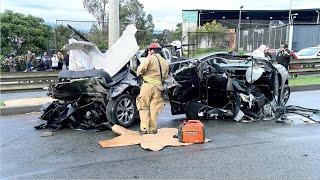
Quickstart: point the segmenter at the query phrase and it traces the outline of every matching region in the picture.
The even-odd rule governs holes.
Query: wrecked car
[[[139,85],[136,80],[135,74],[129,67],[130,60],[137,51],[139,47],[134,36],[137,30],[134,25],[129,25],[115,44],[105,53],[101,53],[95,44],[87,41],[78,41],[74,39],[70,41],[63,49],[70,50],[70,69],[62,71],[58,75],[59,82],[50,84],[48,88],[48,95],[56,100],[50,104],[48,104],[42,108],[43,112],[40,118],[46,122],[39,125],[35,128],[52,128],[57,129],[65,127],[69,127],[73,129],[90,129],[101,130],[109,128],[109,123],[118,124],[124,127],[129,127],[138,117],[138,113],[135,103],[135,99],[140,90]]]
[[[231,118],[238,121],[246,119],[251,120],[256,120],[270,118],[274,119],[279,116],[281,110],[289,99],[290,93],[290,89],[288,85],[288,80],[289,74],[283,66],[277,64],[273,64],[265,59],[255,59],[251,57],[238,56],[230,54],[217,53],[194,59],[176,62],[171,64],[171,73],[176,85],[169,87],[168,96],[170,100],[172,114],[186,114],[188,119],[200,119]]]

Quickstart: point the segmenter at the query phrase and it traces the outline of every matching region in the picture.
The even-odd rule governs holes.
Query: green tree
[[[107,31],[108,23],[108,13],[106,9],[109,1],[107,0],[83,0],[83,5],[86,10],[91,14],[94,16],[94,17],[98,22],[100,30],[105,31]]]
[[[68,43],[68,39],[69,39],[72,33],[68,27],[62,25],[58,25],[55,30],[56,36],[56,42],[57,50],[61,49],[64,45]]]
[[[98,48],[102,51],[106,50],[108,47],[108,33],[106,31],[102,31],[96,26],[98,25],[93,24],[90,30],[90,31],[87,35],[88,40],[96,44]]]
[[[120,0],[120,9],[119,13],[120,25],[120,30],[123,31],[128,24],[135,24],[138,30],[136,34],[137,39],[139,46],[144,46],[148,44],[152,41],[153,37],[152,35],[154,30],[154,26],[153,19],[151,14],[146,15],[143,9],[143,5],[137,0]],[[101,29],[104,31],[100,31],[100,36],[107,34],[103,32],[107,29],[108,13],[106,7],[108,0],[83,0],[83,4],[85,8],[89,13],[93,15],[100,25],[104,25],[104,28],[98,28]],[[97,37],[97,31],[99,30],[94,30],[95,34],[93,37]],[[106,39],[101,42],[107,42],[107,37]],[[107,47],[106,46],[101,44],[101,46]]]
[[[202,26],[197,28],[196,31],[197,32],[191,33],[191,35],[189,41],[189,43],[194,43],[198,45],[199,46],[203,43],[205,43],[207,49],[208,48],[213,48],[222,49],[226,48],[227,44],[226,43],[228,34],[226,26],[225,28],[222,24],[221,24],[215,21],[210,22],[212,23],[207,23]]]
[[[171,43],[173,41],[178,40],[182,41],[182,24],[180,23],[176,25],[176,29],[171,31],[167,29],[165,29],[160,33],[154,34],[154,36],[157,40],[158,38],[159,43],[163,45],[167,45]]]
[[[152,35],[154,30],[154,26],[153,19],[151,14],[146,15],[146,14],[143,9],[144,9],[143,5],[137,0],[121,0],[120,3],[120,22],[123,26],[122,27],[123,30],[125,26],[129,24],[135,24],[138,30],[136,34],[137,40],[139,45],[143,47],[150,43],[151,42],[153,37]]]
[[[51,27],[45,24],[43,19],[38,17],[32,16],[30,15],[26,16],[20,13],[15,13],[10,10],[6,10],[2,13],[0,13],[0,18],[1,22],[0,26],[1,30],[1,55],[6,56],[11,53],[15,53],[18,55],[24,54],[28,50],[39,53],[53,47],[51,47],[53,39],[53,31]]]
[[[173,32],[173,34],[174,40],[178,40],[182,41],[182,23],[178,23],[176,26],[176,28]]]

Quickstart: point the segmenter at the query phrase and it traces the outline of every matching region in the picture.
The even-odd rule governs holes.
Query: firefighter
[[[140,64],[137,70],[137,75],[142,77],[143,81],[140,91],[140,93],[136,100],[137,108],[139,112],[141,122],[140,123],[140,134],[153,134],[157,133],[157,118],[164,106],[164,101],[162,96],[163,86],[163,81],[167,78],[169,69],[169,63],[160,55],[161,51],[161,46],[157,43],[152,43],[147,47],[148,55],[145,61]]]

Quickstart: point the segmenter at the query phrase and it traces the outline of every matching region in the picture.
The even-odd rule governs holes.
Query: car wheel
[[[283,96],[282,105],[286,105],[287,101],[288,102],[290,95],[290,90],[289,86],[285,86],[283,90]]]
[[[136,118],[138,113],[136,108],[136,104],[135,99],[130,95],[126,94],[122,94],[117,97],[116,98],[109,101],[107,107],[107,118],[108,120],[117,124],[124,127],[128,127],[132,125]]]

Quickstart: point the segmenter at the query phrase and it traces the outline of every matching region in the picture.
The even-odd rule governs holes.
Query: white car
[[[296,53],[298,60],[307,59],[313,59],[320,58],[320,46],[315,46],[317,47],[312,47],[306,48],[301,50]]]

